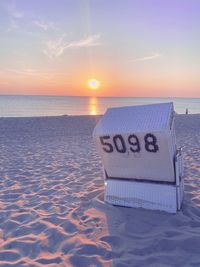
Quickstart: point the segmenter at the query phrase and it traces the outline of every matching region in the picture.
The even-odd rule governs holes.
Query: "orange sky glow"
[[[199,34],[200,22],[200,2],[193,0],[188,2],[174,1],[165,1],[151,0],[137,1],[127,0],[125,5],[124,0],[112,1],[93,1],[89,0],[83,1],[65,1],[59,6],[56,1],[52,0],[51,5],[45,5],[46,1],[2,0],[0,4],[0,32],[1,36],[0,51],[1,58],[0,67],[0,94],[45,95],[84,96],[121,96],[144,97],[200,97],[200,77],[199,73],[200,65],[200,54],[199,50],[200,42]],[[100,82],[99,88],[93,91],[88,86],[88,80],[93,78]]]

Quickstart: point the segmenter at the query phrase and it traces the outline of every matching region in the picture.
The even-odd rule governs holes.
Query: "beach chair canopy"
[[[113,108],[109,108],[94,129],[93,135],[100,153],[107,178],[120,179],[132,179],[169,182],[171,183],[175,182],[174,162],[174,158],[176,151],[176,143],[174,125],[174,112],[173,103],[163,103],[157,104],[136,106]]]

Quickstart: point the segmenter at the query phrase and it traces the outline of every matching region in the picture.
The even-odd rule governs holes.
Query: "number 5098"
[[[125,152],[130,151],[133,153],[137,153],[141,151],[141,144],[139,138],[134,134],[130,134],[127,138],[126,143],[123,136],[119,134],[117,134],[112,137],[108,135],[102,136],[99,137],[102,148],[106,153],[111,153],[115,150],[120,153],[127,153]],[[156,136],[150,133],[149,133],[144,136],[145,149],[147,152],[151,152],[156,153],[159,149]]]

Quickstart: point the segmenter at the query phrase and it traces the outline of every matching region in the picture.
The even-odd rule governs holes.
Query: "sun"
[[[89,79],[88,82],[88,87],[93,90],[95,90],[99,88],[100,86],[100,81],[99,81],[96,79]]]

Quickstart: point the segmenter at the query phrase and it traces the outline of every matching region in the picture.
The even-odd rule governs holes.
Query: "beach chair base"
[[[171,213],[175,213],[180,210],[183,197],[183,179],[180,183],[180,186],[164,184],[152,183],[132,181],[126,181],[110,179],[105,180],[105,201],[108,203],[121,206],[142,208],[156,210],[160,210],[165,211]]]
[[[106,173],[104,171],[105,179],[105,194],[104,196],[105,202],[115,205],[130,207],[142,208],[154,210],[158,210],[165,211],[171,213],[176,213],[181,209],[181,205],[183,200],[184,188],[184,182],[182,178],[182,157],[180,153],[178,153],[175,159],[175,168],[176,180],[174,184],[167,183],[149,182],[143,181],[120,179],[115,179],[107,177]]]

